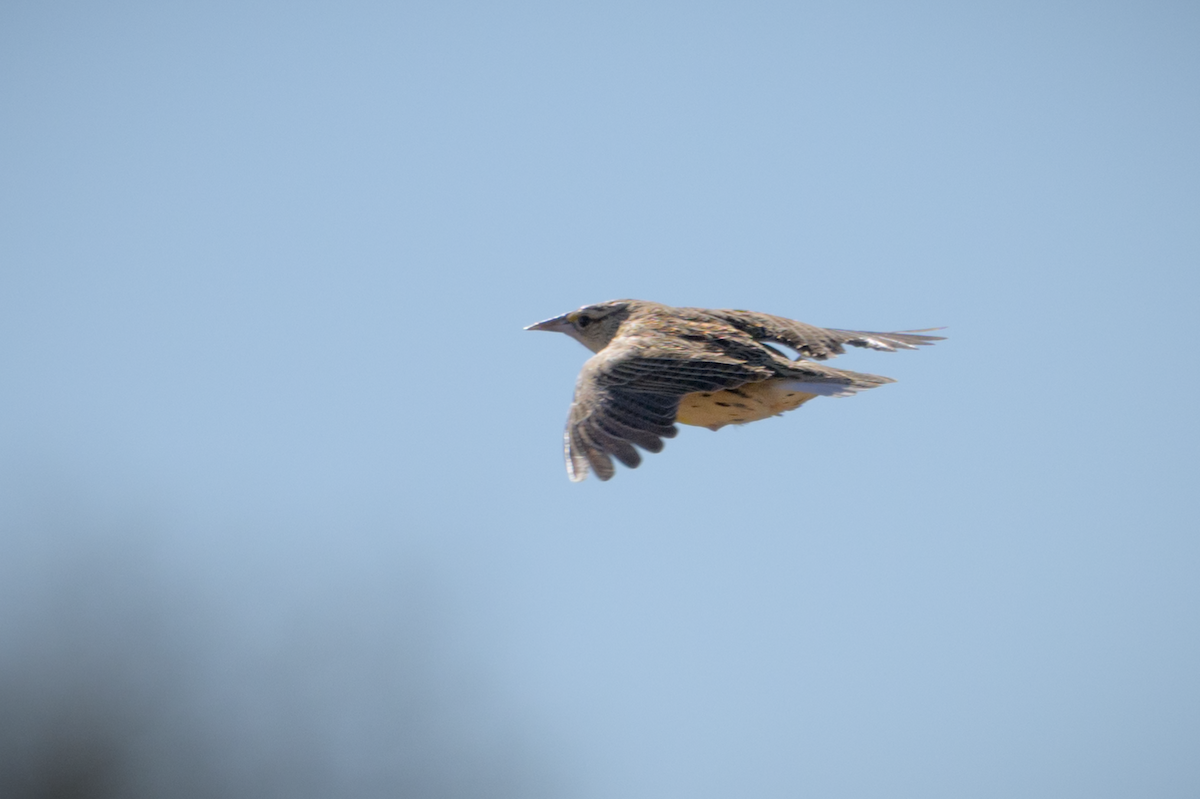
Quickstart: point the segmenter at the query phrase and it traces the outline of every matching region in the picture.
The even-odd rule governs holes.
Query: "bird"
[[[578,377],[564,435],[564,452],[568,478],[579,483],[592,471],[603,482],[615,476],[614,458],[629,468],[637,468],[643,459],[637,448],[653,453],[662,452],[664,439],[677,436],[676,423],[705,427],[715,431],[725,426],[746,424],[786,413],[819,396],[844,397],[891,382],[891,378],[837,369],[818,363],[844,352],[844,344],[891,352],[930,344],[945,338],[925,334],[938,328],[883,333],[821,328],[782,317],[751,311],[676,307],[629,298],[590,305],[528,326],[526,330],[562,332],[596,353],[586,361]],[[793,359],[773,345],[781,345],[797,353]]]

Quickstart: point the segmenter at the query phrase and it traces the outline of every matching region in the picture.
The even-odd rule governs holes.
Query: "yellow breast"
[[[792,410],[819,395],[796,390],[791,385],[794,381],[782,379],[771,379],[728,390],[713,392],[697,392],[686,395],[682,398],[676,420],[680,423],[706,427],[715,431],[728,424],[742,424],[760,420]]]

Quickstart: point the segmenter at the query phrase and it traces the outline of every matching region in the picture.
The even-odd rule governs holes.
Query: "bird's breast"
[[[745,385],[733,389],[711,392],[695,392],[682,397],[676,419],[678,423],[706,427],[715,431],[728,424],[743,424],[760,420],[795,409],[819,394],[796,390],[794,380],[775,378]]]

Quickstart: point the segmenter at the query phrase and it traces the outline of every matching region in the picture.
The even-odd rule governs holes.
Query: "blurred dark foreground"
[[[308,603],[286,595],[273,606],[229,595],[213,601],[201,587],[213,575],[190,581],[155,562],[153,536],[0,519],[0,796],[4,799],[61,799],[233,797],[423,797],[452,799],[545,796],[543,779],[533,779],[519,730],[497,708],[484,681],[439,645],[439,621],[413,600],[339,604],[321,596]]]

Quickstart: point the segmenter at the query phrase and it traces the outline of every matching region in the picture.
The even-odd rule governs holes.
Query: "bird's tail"
[[[782,385],[791,391],[804,392],[820,396],[839,397],[851,396],[860,391],[869,389],[896,381],[891,378],[870,374],[838,369],[812,363],[804,363],[806,374],[798,375]]]

